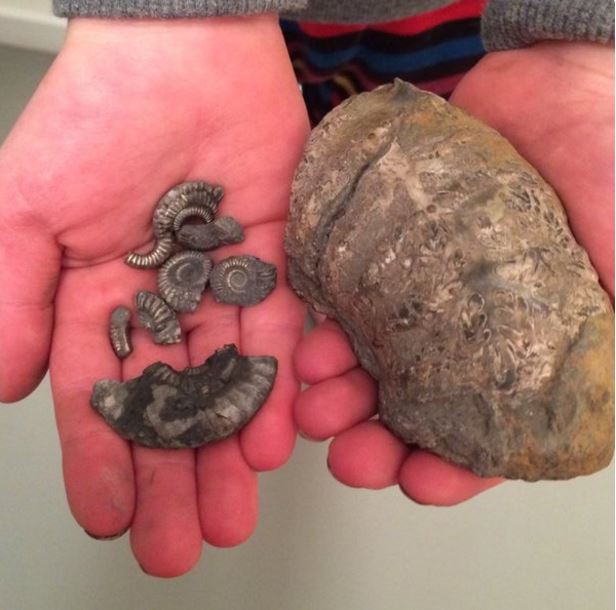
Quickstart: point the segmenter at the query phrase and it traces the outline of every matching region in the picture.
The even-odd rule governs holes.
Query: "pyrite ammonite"
[[[266,298],[274,288],[276,283],[276,267],[253,256],[244,255],[229,257],[221,261],[214,266],[210,276],[210,286],[216,300],[222,303],[246,306],[258,304]]]
[[[210,258],[200,252],[190,251],[182,251],[173,256],[163,264],[158,274],[158,285],[161,296],[171,308],[178,312],[192,312],[197,309],[207,282],[213,264]]]
[[[613,381],[613,309],[586,254],[572,236],[564,211],[554,191],[499,133],[439,98],[399,81],[349,99],[331,112],[312,133],[294,181],[286,244],[291,285],[310,305],[341,323],[362,365],[379,383],[379,419],[404,441],[424,447],[483,476],[497,475],[531,480],[567,478],[596,471],[610,463],[614,446]]]

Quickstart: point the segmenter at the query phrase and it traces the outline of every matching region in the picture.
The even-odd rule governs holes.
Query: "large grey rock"
[[[613,449],[613,310],[584,251],[575,243],[556,193],[526,161],[496,132],[441,99],[400,81],[350,99],[331,112],[312,133],[295,179],[286,242],[291,286],[312,306],[339,322],[347,333],[362,366],[379,381],[379,415],[384,424],[405,441],[424,447],[481,475],[529,479],[566,478],[595,471],[609,464]]]

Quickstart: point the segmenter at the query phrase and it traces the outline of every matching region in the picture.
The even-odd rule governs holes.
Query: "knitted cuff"
[[[307,6],[308,0],[150,0],[54,0],[53,5],[55,15],[63,17],[134,18],[156,18],[160,19],[206,17],[229,15],[242,15],[301,10]]]
[[[482,36],[484,45],[488,51],[492,51],[524,47],[542,40],[579,40],[604,43],[614,40],[614,0],[491,0],[484,12],[482,20]]]

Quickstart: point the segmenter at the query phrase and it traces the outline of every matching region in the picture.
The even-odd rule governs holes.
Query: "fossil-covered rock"
[[[199,367],[187,368],[180,372],[161,362],[148,366],[140,377],[124,382],[109,380],[98,381],[94,386],[91,403],[95,410],[100,413],[111,427],[123,437],[149,447],[168,448],[195,447],[233,435],[248,422],[267,399],[273,385],[277,368],[277,360],[270,356],[240,356],[234,345],[228,345],[218,350]]]
[[[398,80],[393,84],[352,98],[332,111],[312,133],[294,182],[291,214],[286,236],[290,281],[297,292],[318,310],[339,321],[349,337],[362,366],[379,381],[379,418],[398,436],[486,476],[498,475],[529,480],[565,478],[592,472],[609,464],[613,449],[613,310],[584,251],[575,243],[556,193],[500,134],[442,100]]]

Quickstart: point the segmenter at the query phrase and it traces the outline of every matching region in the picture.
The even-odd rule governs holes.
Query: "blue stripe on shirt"
[[[361,59],[364,64],[370,69],[382,73],[401,73],[426,68],[443,62],[475,56],[485,52],[480,36],[471,36],[448,41],[417,51],[402,54],[394,53],[377,52],[359,43],[347,49],[325,53],[309,48],[307,54],[309,61],[320,70],[332,69],[351,60]]]

